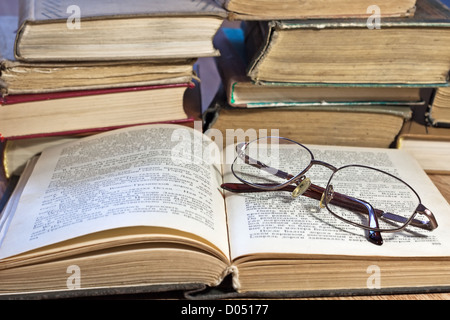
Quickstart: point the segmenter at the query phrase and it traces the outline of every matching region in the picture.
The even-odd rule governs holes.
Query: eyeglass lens
[[[287,139],[267,137],[248,143],[243,150],[237,150],[239,155],[233,164],[233,169],[236,176],[241,180],[250,184],[255,185],[273,184],[278,185],[284,184],[288,181],[293,179],[295,175],[300,173],[307,169],[311,162],[312,156],[308,149],[293,141]]]
[[[406,184],[400,180],[383,172],[367,167],[354,165],[341,168],[333,174],[329,182],[333,189],[335,195],[345,195],[348,202],[353,199],[354,205],[346,206],[332,200],[327,203],[327,208],[333,213],[350,222],[363,226],[369,226],[369,211],[372,210],[376,211],[379,225],[377,228],[385,230],[394,230],[403,226],[412,215],[419,204],[420,200],[413,190]]]

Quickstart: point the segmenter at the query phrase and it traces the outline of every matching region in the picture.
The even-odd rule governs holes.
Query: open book
[[[159,289],[216,287],[231,276],[234,293],[243,295],[283,293],[289,295],[371,289],[372,269],[378,268],[380,290],[415,290],[450,287],[450,206],[416,163],[401,150],[310,146],[316,157],[339,166],[350,163],[372,165],[397,174],[415,188],[424,203],[436,216],[439,226],[433,233],[412,227],[401,233],[383,234],[385,245],[376,246],[366,241],[364,231],[343,224],[318,205],[318,201],[302,197],[295,199],[287,192],[266,192],[246,194],[230,194],[220,187],[222,183],[236,181],[229,169],[234,156],[220,150],[214,142],[198,131],[178,125],[149,125],[117,130],[85,138],[45,150],[40,157],[30,161],[0,219],[0,295],[42,294],[46,296],[130,292]],[[313,171],[309,175],[314,184],[326,184],[323,172]]]

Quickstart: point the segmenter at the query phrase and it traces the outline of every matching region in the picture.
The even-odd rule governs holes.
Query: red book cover
[[[152,90],[180,87],[195,88],[194,83],[180,83],[178,84],[170,84],[134,87],[101,89],[92,90],[72,91],[48,93],[36,94],[10,95],[6,96],[0,98],[0,108],[9,106],[14,107],[14,104],[24,103],[57,99],[62,99],[86,96],[95,95],[111,94],[116,93],[137,91]],[[36,138],[54,136],[82,134],[89,134],[112,130],[131,126],[151,124],[154,123],[165,123],[180,124],[193,127],[196,116],[190,110],[185,110],[187,113],[187,118],[181,119],[176,119],[168,121],[148,122],[146,121],[136,124],[113,126],[100,126],[95,128],[67,131],[49,132],[45,132],[37,134],[14,136],[3,136],[0,127],[0,141]]]

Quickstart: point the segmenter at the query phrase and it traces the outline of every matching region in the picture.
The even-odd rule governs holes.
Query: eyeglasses
[[[433,231],[438,225],[433,213],[422,204],[419,196],[413,188],[401,179],[389,173],[379,169],[362,165],[346,165],[338,168],[328,163],[315,159],[313,153],[305,146],[290,139],[279,137],[265,137],[246,143],[241,143],[236,146],[237,156],[231,167],[233,175],[243,183],[225,183],[221,185],[224,190],[239,193],[273,191],[286,191],[291,192],[293,197],[303,196],[318,200],[320,208],[327,208],[330,213],[337,218],[351,225],[367,230],[367,240],[380,246],[383,242],[381,232],[397,232],[411,226]],[[325,188],[313,184],[306,174],[315,165],[322,166],[332,171]],[[417,219],[417,215],[424,215],[425,221]]]

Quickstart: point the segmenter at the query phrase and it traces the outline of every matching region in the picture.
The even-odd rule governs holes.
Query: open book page
[[[327,162],[338,168],[350,164],[360,164],[375,167],[396,175],[411,185],[420,196],[423,204],[433,212],[440,227],[432,232],[410,226],[406,231],[391,233],[381,233],[385,244],[377,246],[369,242],[365,236],[366,231],[337,219],[325,208],[319,208],[319,201],[302,196],[295,198],[287,191],[238,194],[226,192],[226,203],[228,215],[231,253],[232,259],[245,255],[257,253],[278,253],[375,256],[435,256],[450,255],[450,206],[413,158],[400,150],[318,146],[309,146],[316,159]],[[315,184],[325,188],[332,171],[322,166],[314,165],[306,175]],[[224,167],[224,182],[238,182],[230,171],[230,164]],[[381,181],[376,188],[388,190],[388,186]],[[295,164],[296,159],[283,159],[279,161],[290,161]],[[357,183],[354,188],[361,188]],[[385,194],[389,198],[389,191]]]
[[[0,257],[4,258],[65,240],[108,229],[136,226],[148,226],[172,228],[197,235],[214,244],[227,256],[229,252],[224,203],[219,187],[221,180],[220,165],[212,164],[202,159],[202,153],[196,151],[205,145],[211,148],[211,141],[202,139],[203,135],[199,132],[183,126],[161,125],[157,126],[142,126],[114,131],[93,136],[48,149],[42,153],[24,189],[17,209],[10,221],[8,229],[1,240]]]

